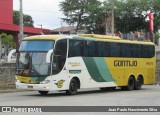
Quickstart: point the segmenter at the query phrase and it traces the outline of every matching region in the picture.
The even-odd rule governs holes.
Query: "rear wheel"
[[[49,91],[37,91],[42,95],[47,95]]]
[[[140,76],[139,76],[136,81],[135,84],[135,88],[136,90],[140,90],[143,84],[143,78]]]
[[[129,90],[127,91],[133,90],[135,86],[135,82],[134,77],[129,77],[128,81],[128,85],[124,87],[121,88],[127,90]]]
[[[77,83],[76,79],[72,79],[70,83],[69,90],[66,91],[66,94],[71,95],[75,95],[77,92],[78,87],[78,83]]]

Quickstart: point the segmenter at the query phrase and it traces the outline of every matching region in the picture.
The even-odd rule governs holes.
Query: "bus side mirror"
[[[48,51],[46,57],[46,63],[50,63],[51,61],[51,54],[53,53],[53,49],[52,49]]]
[[[8,61],[9,63],[16,62],[16,55],[13,55],[13,54],[18,52],[16,51],[18,50],[14,49],[10,51],[8,55]]]

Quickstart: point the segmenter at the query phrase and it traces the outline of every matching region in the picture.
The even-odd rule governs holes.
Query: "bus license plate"
[[[27,86],[28,88],[33,89],[33,86]]]

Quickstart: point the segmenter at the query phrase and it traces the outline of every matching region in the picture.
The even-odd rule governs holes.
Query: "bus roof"
[[[67,36],[65,35],[37,35],[33,36],[26,37],[22,40],[56,40],[60,38]]]
[[[153,45],[155,44],[149,41],[141,41],[129,40],[121,39],[120,37],[116,36],[108,36],[104,35],[90,34],[82,34],[78,35],[74,36],[76,35],[71,36],[73,35],[69,36],[70,35],[38,35],[26,37],[22,40],[56,40],[60,38],[71,38],[73,37],[75,39],[79,39],[77,38],[81,39],[86,40],[84,39],[89,40],[104,41],[113,42],[126,43],[141,44],[148,44]]]
[[[121,40],[121,38],[117,36],[110,36],[104,35],[90,34],[80,34],[80,36],[85,37],[92,37],[98,39],[108,39],[117,40]]]
[[[153,42],[149,41],[143,41],[129,40],[121,39],[120,37],[116,36],[110,36],[104,35],[90,34],[80,34],[80,36],[85,37],[88,39],[93,38],[95,38],[97,42],[98,41],[106,41],[113,42],[126,43],[141,44],[146,44],[155,45]]]

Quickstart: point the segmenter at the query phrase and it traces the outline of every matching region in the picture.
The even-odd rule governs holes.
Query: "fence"
[[[154,33],[146,32],[137,32],[123,33],[119,32],[120,35],[119,36],[123,39],[135,40],[140,41],[148,41],[149,40],[153,42],[157,45],[159,45],[160,43],[159,39],[155,39],[155,34]]]

